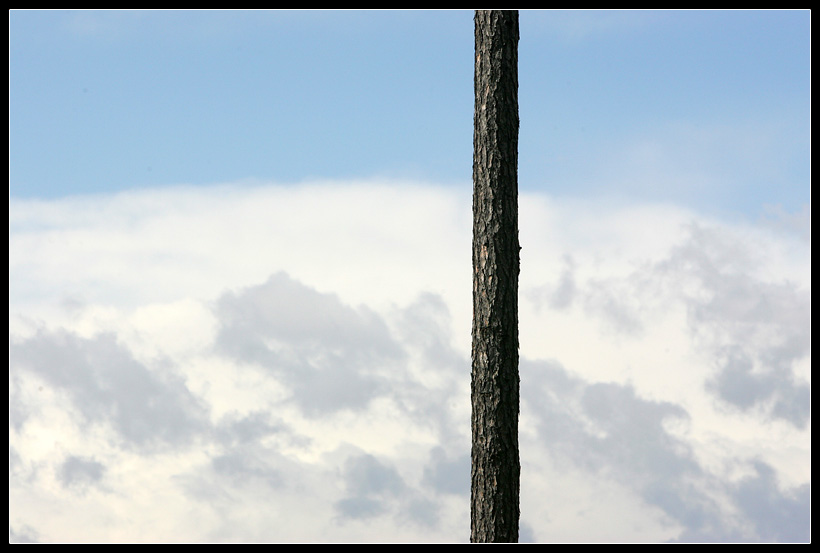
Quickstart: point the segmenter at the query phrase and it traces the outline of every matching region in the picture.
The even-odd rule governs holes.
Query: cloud
[[[29,527],[24,527],[22,528],[9,526],[9,543],[37,543],[38,541],[36,531]]]
[[[754,465],[756,474],[743,480],[735,486],[734,496],[743,513],[752,521],[760,539],[766,541],[805,542],[810,541],[810,487],[807,483],[785,493],[779,489],[774,470],[767,464],[757,461]]]
[[[431,452],[429,464],[425,465],[423,482],[439,492],[457,495],[467,498],[470,493],[470,453],[464,453],[454,458],[450,458],[443,447],[436,447]]]
[[[16,541],[240,541],[244,542],[467,541],[469,534],[470,371],[469,194],[420,184],[375,182],[164,190],[48,202],[10,201],[10,537]],[[522,196],[521,357],[522,541],[807,541],[809,533],[810,463],[810,244],[786,229],[715,221],[668,205],[616,206],[530,194]]]
[[[395,469],[380,462],[371,455],[365,454],[357,457],[348,458],[345,464],[343,477],[347,490],[346,497],[336,504],[336,509],[344,516],[354,518],[365,518],[378,514],[383,511],[382,500],[399,495],[404,491],[405,484]]]
[[[142,448],[165,447],[185,447],[202,430],[207,411],[188,390],[182,380],[161,363],[154,367],[148,367],[137,361],[126,348],[118,344],[115,334],[105,333],[88,340],[66,331],[41,331],[31,337],[10,342],[10,370],[12,377],[33,376],[45,386],[53,387],[56,392],[64,394],[70,399],[72,412],[78,416],[82,426],[103,424],[111,427],[125,446]]]
[[[105,466],[92,458],[85,458],[71,455],[65,460],[60,468],[59,475],[59,480],[67,487],[84,487],[95,484],[103,479],[105,471]]]
[[[215,309],[220,325],[216,340],[217,349],[239,362],[256,363],[286,382],[293,391],[293,396],[303,410],[315,415],[328,414],[345,408],[358,409],[365,408],[369,400],[384,392],[385,381],[379,374],[384,368],[401,360],[402,352],[389,335],[386,325],[380,317],[366,308],[355,310],[344,305],[335,296],[318,293],[279,272],[262,285],[247,288],[236,294],[225,294],[217,302]]]
[[[667,430],[669,422],[688,422],[690,415],[678,405],[647,400],[637,396],[632,386],[609,383],[590,383],[571,375],[557,363],[542,363],[523,365],[532,384],[524,392],[525,409],[536,412],[531,415],[537,422],[538,439],[550,456],[566,460],[597,478],[611,478],[633,489],[646,504],[659,508],[670,521],[685,529],[680,541],[722,542],[727,541],[803,541],[808,539],[808,524],[790,522],[789,514],[801,513],[796,519],[805,522],[809,507],[806,484],[794,490],[782,490],[775,484],[773,467],[754,459],[739,459],[755,471],[756,475],[734,482],[717,479],[699,463],[694,451],[684,439]],[[743,514],[739,518],[734,514],[737,510]]]
[[[524,365],[532,385],[527,387],[524,398],[528,406],[536,412],[539,436],[544,443],[550,444],[556,454],[569,456],[576,463],[595,471],[604,469],[639,487],[647,478],[661,482],[671,482],[678,475],[696,466],[692,455],[685,443],[672,435],[665,429],[668,421],[687,420],[689,415],[684,409],[672,403],[651,401],[639,398],[632,386],[598,382],[592,383],[570,376],[564,368],[554,363],[548,364],[542,362]]]
[[[662,262],[670,277],[680,283],[693,337],[700,346],[711,349],[717,371],[707,383],[707,388],[722,400],[741,410],[757,409],[766,417],[786,420],[800,429],[808,424],[810,405],[808,381],[804,379],[800,365],[810,355],[810,337],[811,303],[809,290],[793,280],[770,281],[759,276],[761,265],[760,253],[750,248],[763,248],[768,245],[762,241],[756,245],[719,232],[715,229],[696,226],[691,229],[689,239],[674,250],[669,259]]]

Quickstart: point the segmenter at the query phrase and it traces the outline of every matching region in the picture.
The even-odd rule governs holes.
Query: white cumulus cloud
[[[364,181],[275,185],[259,183],[195,188],[182,187],[44,201],[10,200],[9,524],[12,541],[460,542],[469,538],[471,191],[421,183]],[[669,205],[616,205],[522,193],[520,220],[522,255],[520,294],[521,372],[522,540],[535,541],[808,541],[809,537],[810,457],[810,244],[784,227],[721,222]]]

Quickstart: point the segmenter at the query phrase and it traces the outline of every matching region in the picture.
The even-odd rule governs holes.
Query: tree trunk
[[[517,65],[519,32],[517,11],[478,11],[475,15],[475,89],[473,187],[473,303],[471,396],[472,402],[471,542],[518,542],[520,465],[518,448],[519,381],[518,370],[518,331],[517,308],[519,261],[517,198],[518,88]]]

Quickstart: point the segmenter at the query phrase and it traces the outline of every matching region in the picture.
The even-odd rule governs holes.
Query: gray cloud
[[[664,426],[666,421],[688,419],[687,411],[675,404],[641,399],[630,386],[610,383],[589,383],[570,375],[559,363],[522,361],[522,371],[529,383],[522,391],[523,408],[531,411],[537,422],[539,440],[558,458],[564,458],[594,474],[604,473],[636,491],[648,504],[656,506],[684,528],[678,541],[799,541],[808,535],[808,497],[806,487],[783,491],[775,487],[773,468],[759,462],[753,462],[758,476],[737,484],[717,479],[702,468],[685,442],[669,433]],[[744,516],[740,521],[724,507],[725,503],[733,504]]]
[[[548,303],[551,309],[562,309],[570,307],[577,293],[577,288],[574,275],[575,267],[575,263],[571,255],[564,255],[564,267],[558,284],[549,296]]]
[[[590,470],[598,470],[605,467],[620,473],[620,477],[634,484],[666,479],[696,467],[685,444],[669,435],[664,428],[665,420],[686,419],[688,415],[684,409],[671,403],[647,401],[639,398],[631,387],[610,383],[588,383],[570,376],[559,363],[522,360],[521,374],[526,374],[528,385],[522,389],[522,399],[537,415],[539,435],[544,443],[548,443]]]
[[[242,446],[214,456],[211,460],[211,465],[216,475],[225,478],[234,485],[253,483],[256,486],[274,489],[281,488],[284,484],[285,480],[280,471],[271,464],[270,456],[266,455],[267,451],[263,449],[262,451],[252,445]]]
[[[405,487],[404,482],[395,469],[381,462],[371,454],[364,454],[359,456],[349,458],[345,465],[344,476],[348,492],[356,496],[370,495],[381,496],[394,496],[402,492]]]
[[[742,525],[726,523],[717,518],[709,519],[702,517],[695,521],[688,521],[683,532],[676,541],[685,542],[757,542],[806,543],[810,541],[810,484],[805,484],[791,490],[782,490],[778,485],[774,469],[762,461],[752,461],[753,474],[736,483],[720,483],[719,486],[740,515]]]
[[[382,500],[359,496],[354,497],[346,497],[336,502],[335,507],[343,518],[356,519],[368,519],[383,514],[386,510]]]
[[[452,338],[451,315],[445,301],[441,296],[430,293],[421,293],[415,301],[395,314],[398,338],[401,343],[417,349],[421,352],[425,363],[448,370],[460,365],[464,362],[464,358],[454,350],[450,342]]]
[[[657,266],[671,281],[677,284],[688,309],[691,332],[700,347],[712,352],[716,374],[705,386],[721,400],[737,409],[762,413],[770,420],[783,419],[798,428],[806,428],[810,415],[810,392],[808,382],[802,381],[795,371],[795,365],[810,355],[811,292],[791,282],[770,282],[755,276],[758,268],[757,254],[748,242],[742,242],[725,233],[718,233],[715,229],[693,225],[687,240],[675,249],[669,259]]]
[[[563,257],[563,267],[558,282],[553,284],[548,284],[536,287],[525,292],[527,299],[532,302],[535,308],[539,311],[543,308],[544,304],[551,309],[558,310],[563,310],[571,307],[578,294],[578,287],[575,274],[576,263],[571,255],[565,254]]]
[[[380,459],[370,454],[351,455],[345,461],[342,474],[345,490],[345,496],[333,505],[341,520],[369,519],[377,516],[388,515],[394,516],[398,520],[432,528],[438,524],[439,504],[433,499],[427,497],[405,481],[396,469],[389,461]]]
[[[9,374],[10,381],[9,384],[9,423],[10,427],[19,432],[23,427],[31,412],[31,407],[25,403],[18,392],[21,388],[20,375],[12,371],[11,358],[10,357]],[[10,339],[10,355],[11,357],[11,341]]]
[[[810,516],[811,490],[810,484],[805,484],[793,490],[783,491],[779,488],[773,468],[762,462],[755,462],[754,467],[756,474],[743,480],[733,487],[733,498],[742,511],[753,523],[759,537],[762,541],[783,542],[809,542],[811,522]]]
[[[471,460],[469,451],[453,458],[448,457],[443,447],[439,446],[431,451],[430,460],[424,469],[424,475],[423,482],[438,492],[458,495],[469,497],[470,491],[470,480]]]
[[[39,543],[39,535],[36,530],[26,525],[19,526],[10,524],[9,527],[9,543]]]
[[[751,356],[738,347],[729,349],[719,366],[718,373],[707,384],[707,388],[726,402],[744,411],[758,408],[769,414],[772,419],[782,419],[801,429],[806,428],[810,415],[810,388],[807,383],[796,382],[790,368],[790,363],[785,363],[783,358],[772,357],[770,363],[762,365],[762,370],[758,370]],[[786,359],[792,356],[785,354]]]
[[[336,509],[342,517],[355,519],[368,518],[379,515],[387,511],[390,500],[399,496],[404,492],[406,487],[404,481],[394,468],[380,461],[371,454],[363,454],[358,456],[348,458],[345,464],[343,474],[346,490],[346,496],[335,504]]]
[[[438,442],[449,444],[464,443],[470,436],[465,436],[459,420],[453,418],[453,408],[461,401],[469,401],[469,386],[465,387],[464,375],[468,375],[470,370],[470,360],[454,348],[452,342],[451,313],[441,296],[429,293],[422,293],[407,307],[395,311],[390,318],[396,340],[404,346],[406,351],[415,355],[419,365],[414,372],[393,372],[391,394],[397,402],[417,423],[434,428],[438,435]],[[420,382],[432,374],[433,385],[425,385]]]
[[[61,465],[58,471],[58,480],[66,487],[82,490],[101,481],[105,475],[106,469],[104,465],[93,458],[89,458],[78,456],[68,456]]]
[[[535,535],[533,529],[531,525],[525,522],[519,522],[519,543],[536,543]]]
[[[229,447],[257,442],[271,435],[279,435],[290,432],[285,423],[273,421],[270,413],[259,411],[255,411],[243,416],[232,413],[226,416],[216,424],[214,431],[217,441]]]
[[[278,273],[263,284],[246,288],[237,293],[226,293],[215,303],[214,312],[221,324],[216,343],[218,351],[240,361],[260,365],[291,387],[294,401],[309,415],[319,416],[343,409],[362,409],[376,396],[386,391],[382,374],[386,366],[402,361],[402,349],[393,341],[383,320],[373,312],[364,308],[357,310],[345,305],[334,295],[320,293],[295,281],[283,273]]]
[[[180,447],[189,443],[207,428],[206,410],[188,390],[182,380],[174,375],[170,366],[147,366],[135,359],[128,350],[119,344],[114,334],[101,334],[91,338],[83,338],[69,332],[41,330],[31,337],[20,340],[10,340],[10,373],[14,376],[35,375],[51,386],[68,394],[75,408],[86,424],[110,425],[127,446],[144,447],[165,446]]]
[[[639,337],[668,306],[682,305],[686,310],[691,342],[714,373],[703,383],[706,390],[725,405],[772,420],[782,420],[800,429],[806,428],[810,415],[810,385],[795,368],[810,357],[811,291],[789,281],[779,281],[767,276],[765,244],[757,245],[742,233],[692,223],[685,236],[662,260],[645,262],[624,276],[595,278],[579,284],[574,277],[574,263],[567,259],[559,284],[552,288],[544,287],[532,290],[530,296],[537,306],[546,299],[550,309],[566,309],[575,297],[583,298],[585,312],[601,320],[605,328],[625,337]]]

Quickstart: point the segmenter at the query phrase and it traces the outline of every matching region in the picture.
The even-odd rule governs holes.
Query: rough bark
[[[517,51],[519,36],[518,11],[478,11],[475,15],[475,91],[473,185],[473,315],[472,338],[472,460],[471,483],[471,542],[518,542],[520,465],[518,448],[519,381],[518,368],[518,330],[517,309],[519,258],[517,199],[518,85],[517,70]]]

